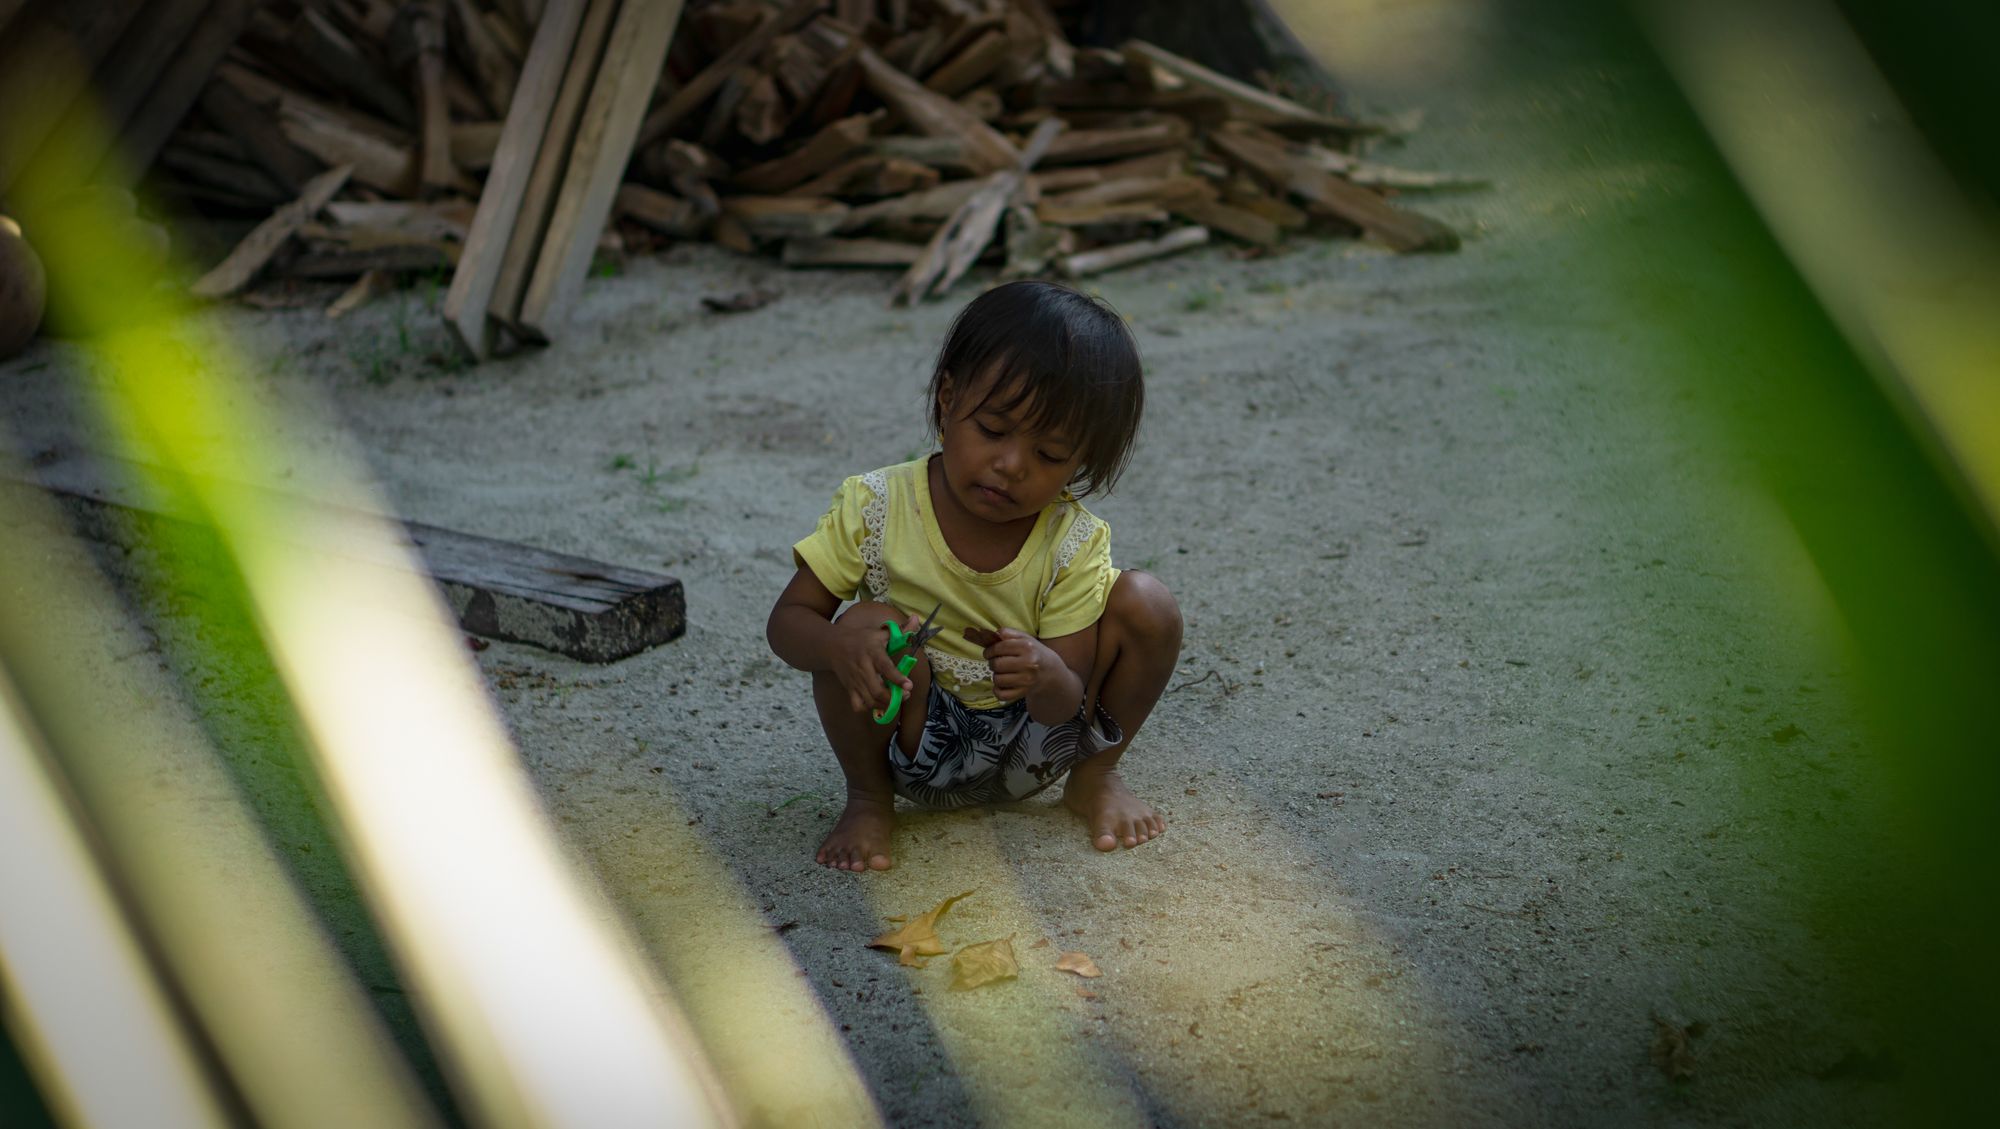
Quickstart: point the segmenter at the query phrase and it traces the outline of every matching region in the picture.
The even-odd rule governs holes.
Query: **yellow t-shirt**
[[[828,590],[845,599],[873,599],[919,617],[941,602],[936,623],[944,628],[926,648],[937,683],[974,709],[999,707],[980,648],[964,639],[961,629],[1014,627],[1046,640],[1076,633],[1101,619],[1118,571],[1111,564],[1109,526],[1074,501],[1058,501],[1043,510],[1015,560],[997,572],[978,572],[958,560],[948,547],[933,511],[927,472],[928,456],[844,480],[814,533],[794,545],[795,564],[810,568]]]

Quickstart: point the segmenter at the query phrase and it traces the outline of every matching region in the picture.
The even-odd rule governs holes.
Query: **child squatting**
[[[937,359],[929,389],[930,423],[940,448],[931,455],[845,479],[813,533],[793,546],[796,572],[771,611],[766,634],[776,656],[811,674],[816,711],[846,779],[847,806],[815,856],[822,865],[853,871],[889,869],[896,796],[931,809],[1016,801],[1063,779],[1063,798],[1100,850],[1135,847],[1164,832],[1164,820],[1124,784],[1115,767],[1160,698],[1177,664],[1183,624],[1176,601],[1157,577],[1112,566],[1109,529],[1080,500],[1110,490],[1129,461],[1143,406],[1143,376],[1136,345],[1124,321],[1100,301],[1058,284],[1027,280],[998,286],[970,302],[955,319]],[[934,606],[939,633],[919,650],[906,675],[891,655],[889,622],[914,633]],[[877,720],[891,705],[892,685],[904,696],[896,717]]]

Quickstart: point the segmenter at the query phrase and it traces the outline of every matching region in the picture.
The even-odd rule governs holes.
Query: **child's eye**
[[[1061,456],[1050,453],[1046,451],[1038,451],[1039,456],[1046,462],[1053,465],[1059,465],[1068,461],[1068,456]]]
[[[982,435],[988,438],[999,438],[1004,433],[989,426],[982,422],[974,421],[976,427]]]

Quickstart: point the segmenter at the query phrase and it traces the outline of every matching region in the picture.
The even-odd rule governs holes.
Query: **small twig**
[[[1200,677],[1169,688],[1168,693],[1172,693],[1204,682],[1211,678],[1220,678],[1218,670],[1211,668],[1207,673]]]

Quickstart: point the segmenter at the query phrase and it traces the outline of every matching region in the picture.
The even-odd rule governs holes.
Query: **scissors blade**
[[[942,631],[942,626],[933,626],[933,622],[942,606],[943,602],[939,601],[920,626],[918,630],[909,637],[911,647],[920,648],[931,639]]]

